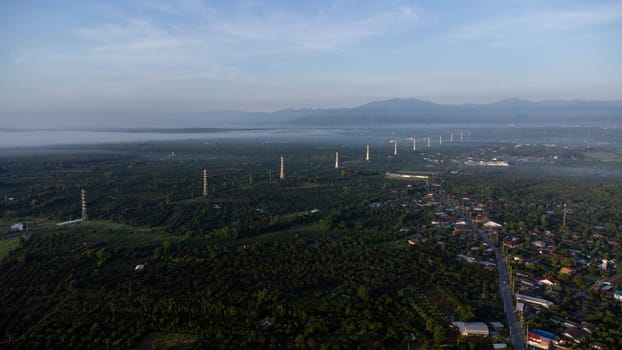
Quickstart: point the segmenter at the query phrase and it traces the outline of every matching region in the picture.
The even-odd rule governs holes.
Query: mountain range
[[[329,126],[360,127],[378,124],[397,124],[458,123],[465,124],[476,123],[507,124],[560,124],[564,125],[587,124],[617,124],[622,122],[622,101],[551,100],[543,101],[531,101],[513,98],[486,104],[439,104],[414,98],[396,99],[371,102],[360,106],[349,108],[315,109],[286,109],[273,112],[251,112],[233,111],[198,113],[191,115],[196,122],[208,119],[214,122],[222,121],[229,124],[262,125],[291,125],[317,127]]]

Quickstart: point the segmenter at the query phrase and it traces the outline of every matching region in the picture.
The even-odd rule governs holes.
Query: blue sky
[[[442,103],[489,102],[509,97],[532,99],[622,99],[622,1],[224,1],[183,0],[179,1],[134,0],[120,1],[7,0],[0,2],[0,122],[16,116],[35,122],[44,114],[52,116],[71,114],[90,115],[108,111],[175,112],[233,109],[250,110],[273,110],[281,108],[353,106],[374,100],[397,97],[415,97]]]

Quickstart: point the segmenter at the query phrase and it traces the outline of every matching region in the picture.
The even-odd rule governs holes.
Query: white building
[[[24,223],[14,223],[16,224],[12,224],[10,228],[11,231],[24,231],[25,225]]]
[[[531,296],[527,295],[519,294],[517,292],[516,297],[517,301],[522,302],[528,303],[540,306],[547,308],[551,307],[555,304],[554,303],[548,300]]]
[[[481,322],[452,322],[452,326],[456,327],[462,336],[479,336],[486,337],[489,335],[489,331],[488,327],[485,323]]]
[[[483,227],[486,228],[498,228],[502,227],[502,224],[497,223],[491,220],[491,221],[484,223]]]

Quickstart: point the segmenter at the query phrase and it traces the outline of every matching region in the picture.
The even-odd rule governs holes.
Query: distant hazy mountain
[[[395,99],[371,102],[354,108],[315,109],[285,109],[273,112],[215,111],[209,112],[183,113],[156,117],[145,115],[144,120],[161,120],[160,124],[150,124],[155,127],[171,127],[170,120],[175,120],[175,128],[193,128],[197,127],[220,128],[291,127],[296,126],[307,127],[366,127],[371,125],[418,124],[441,124],[445,123],[464,124],[480,124],[484,123],[497,124],[534,125],[552,124],[565,125],[601,125],[622,124],[622,101],[598,101],[566,100],[530,101],[512,98],[486,104],[439,104],[413,98]]]
[[[409,99],[395,99],[373,102],[354,108],[349,108],[313,111],[291,121],[300,125],[312,125],[317,126],[326,125],[362,126],[367,124],[386,123],[504,123],[520,124],[543,123],[571,124],[584,123],[622,123],[622,101],[584,101],[580,100],[562,101],[529,101],[513,98],[487,104],[462,104],[458,105],[438,104],[413,98]]]
[[[250,112],[233,110],[201,112],[183,112],[179,113],[144,111],[109,111],[89,112],[89,118],[84,118],[83,113],[64,114],[50,117],[52,124],[41,123],[40,128],[65,129],[139,129],[145,132],[155,129],[171,128],[178,129],[215,128],[219,129],[293,127],[348,127],[393,126],[403,124],[451,124],[544,125],[622,125],[622,101],[549,100],[545,101],[530,101],[512,98],[486,104],[439,104],[414,98],[377,101],[350,108],[314,109],[285,109],[272,112]],[[20,126],[20,115],[14,115],[12,126],[2,126],[9,129],[32,128]],[[92,126],[93,120],[97,120],[97,127]]]

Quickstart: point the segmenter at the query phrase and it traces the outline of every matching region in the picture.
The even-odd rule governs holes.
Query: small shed
[[[11,225],[10,228],[11,231],[24,231],[25,225],[23,222],[19,222],[21,223],[16,223]]]

